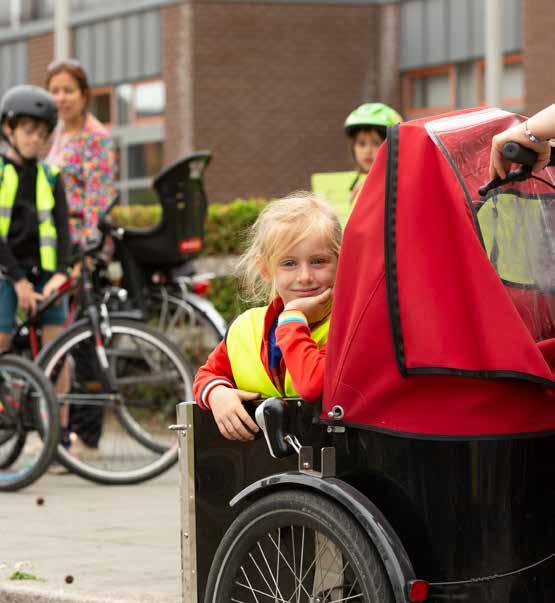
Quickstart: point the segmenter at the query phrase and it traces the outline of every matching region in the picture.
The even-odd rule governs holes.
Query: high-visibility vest
[[[55,271],[57,266],[57,234],[53,218],[53,210],[55,203],[53,189],[58,171],[40,161],[37,165],[36,198],[36,205],[39,227],[39,246],[41,266],[44,270]],[[16,170],[12,164],[3,162],[0,157],[0,237],[6,242],[10,227],[12,212],[19,184],[19,178]]]
[[[267,307],[261,307],[248,310],[239,316],[230,326],[226,339],[226,346],[236,387],[243,390],[260,393],[262,397],[284,396],[297,397],[289,371],[286,371],[283,393],[279,391],[266,371],[261,358],[261,350],[264,331],[264,324]],[[327,341],[330,320],[329,317],[311,329],[311,337],[317,344],[319,348]]]

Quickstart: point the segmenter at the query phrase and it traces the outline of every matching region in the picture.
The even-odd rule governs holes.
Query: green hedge
[[[254,199],[237,199],[227,204],[209,204],[205,230],[205,242],[203,254],[207,255],[234,254],[242,254],[246,230],[253,224],[262,208],[266,205],[267,201],[253,198]],[[113,208],[111,215],[115,223],[124,227],[137,228],[144,228],[153,226],[161,220],[161,205],[132,205]]]

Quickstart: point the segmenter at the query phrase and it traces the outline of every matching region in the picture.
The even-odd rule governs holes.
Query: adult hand
[[[53,293],[62,285],[67,281],[67,277],[60,273],[56,273],[48,280],[43,289],[42,294],[44,299],[46,299]]]
[[[489,172],[492,179],[497,176],[504,178],[511,167],[511,161],[503,157],[502,152],[503,146],[509,142],[515,142],[525,147],[532,149],[538,154],[538,158],[532,169],[535,173],[541,170],[550,162],[551,148],[548,142],[533,143],[525,132],[526,126],[525,122],[510,128],[494,136],[492,142]]]
[[[260,398],[260,394],[255,392],[249,392],[220,385],[218,385],[210,392],[208,402],[213,413],[216,423],[221,434],[227,439],[234,440],[248,441],[254,439],[254,433],[259,431],[257,424],[253,421],[245,409],[242,403],[243,400],[254,400]]]
[[[43,300],[43,295],[35,292],[33,286],[26,278],[21,278],[14,286],[18,301],[18,305],[24,310],[34,316],[36,312],[37,302]]]
[[[332,288],[329,288],[320,294],[315,296],[297,298],[287,303],[284,308],[284,311],[289,310],[297,310],[302,312],[306,317],[310,325],[311,324],[316,323],[322,320],[328,315],[331,310],[333,296],[333,292]]]

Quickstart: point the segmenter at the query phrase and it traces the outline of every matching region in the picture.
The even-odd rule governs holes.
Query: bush
[[[260,199],[237,199],[227,204],[209,204],[207,220],[205,227],[205,240],[204,253],[208,255],[229,254],[241,254],[244,249],[244,243],[247,230],[254,223],[267,201]]]
[[[114,223],[125,228],[144,228],[151,227],[159,223],[162,217],[160,204],[153,204],[151,205],[139,205],[117,206],[113,208],[110,215]]]
[[[260,199],[237,199],[227,204],[209,204],[205,228],[205,242],[203,255],[237,254],[242,253],[246,231],[254,222],[267,201]],[[116,206],[112,211],[111,215],[114,222],[120,226],[130,228],[145,228],[155,226],[161,219],[161,205],[132,205],[130,206]]]
[[[208,294],[208,297],[226,321],[228,325],[242,312],[257,304],[250,304],[241,297],[239,278],[232,276],[223,276],[214,278]]]

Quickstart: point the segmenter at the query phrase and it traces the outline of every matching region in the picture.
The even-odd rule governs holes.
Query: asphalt
[[[15,493],[0,493],[0,603],[138,603],[181,603],[180,506],[178,470],[176,466],[164,475],[143,484],[112,487],[98,485],[72,475],[46,475],[26,489]],[[15,572],[27,574],[37,579],[10,580]]]

